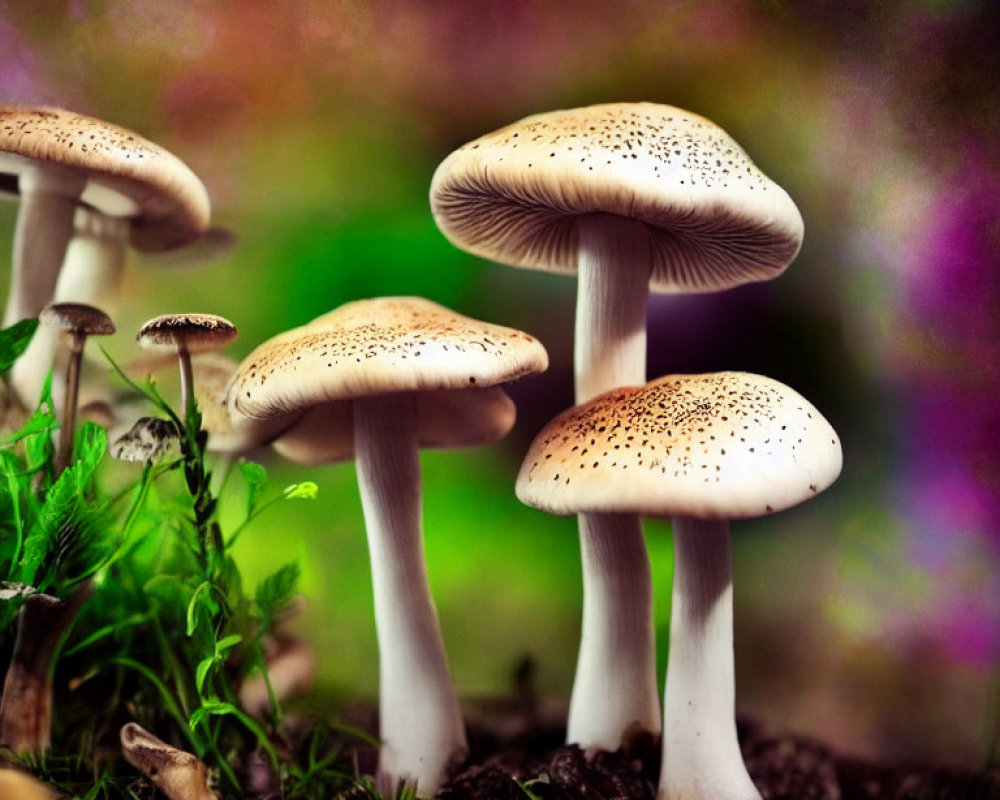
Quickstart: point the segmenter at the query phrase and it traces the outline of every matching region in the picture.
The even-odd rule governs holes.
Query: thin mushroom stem
[[[760,795],[748,774],[740,753],[735,724],[735,689],[733,639],[732,568],[729,524],[726,520],[708,521],[679,518],[673,520],[675,559],[670,644],[664,704],[663,758],[657,800],[760,800]]]
[[[73,333],[71,340],[71,347],[67,369],[65,401],[63,419],[60,427],[56,458],[56,470],[59,474],[67,467],[71,460],[73,447],[79,391],[80,371],[84,346],[87,337],[79,333]]]
[[[581,514],[579,520],[583,569],[584,614],[580,648],[568,719],[567,742],[613,750],[622,745],[625,734],[643,731],[657,735],[661,727],[656,670],[650,567],[639,519],[634,515]],[[613,388],[644,384],[646,365],[646,320],[650,256],[648,235],[640,223],[606,215],[592,215],[579,221],[579,274],[575,338],[576,402],[581,403]]]
[[[180,375],[181,411],[180,418],[186,424],[193,391],[194,378],[190,353],[187,348],[183,343],[178,343],[177,348],[177,353]]]
[[[20,201],[14,235],[11,286],[4,317],[4,327],[22,319],[34,317],[51,300],[59,272],[73,229],[74,212],[87,181],[85,177],[59,168],[26,162],[19,176]]]
[[[415,426],[416,412],[412,395],[385,394],[353,401],[356,467],[370,550],[380,668],[380,731],[379,780],[389,792],[399,780],[416,783],[420,797],[431,797],[441,785],[448,763],[468,750],[457,694],[452,681],[436,612],[430,593],[423,552],[421,483]]]
[[[626,742],[631,733],[659,731],[661,725],[657,683],[648,674],[656,668],[652,618],[650,566],[638,518],[631,514],[588,514],[580,516],[581,549],[585,587],[581,644],[568,717],[568,741],[612,751]]]

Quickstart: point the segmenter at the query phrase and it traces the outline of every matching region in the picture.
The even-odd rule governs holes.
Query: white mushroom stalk
[[[665,688],[661,776],[658,800],[702,799],[707,800],[760,800],[760,795],[746,770],[739,747],[735,722],[735,671],[733,653],[733,594],[729,521],[706,521],[680,516],[672,520],[675,558],[668,675]]]
[[[449,763],[468,752],[464,726],[430,590],[423,554],[422,501],[414,396],[408,394],[374,396],[353,401],[356,469],[369,542],[379,654],[380,733],[379,772],[383,790],[392,793],[400,781],[414,783],[425,798],[436,794]]]
[[[87,182],[85,175],[47,164],[18,159],[22,163],[18,170],[18,185],[20,200],[14,236],[11,285],[4,316],[4,328],[22,319],[35,317],[52,298],[62,263],[72,234],[74,213]],[[5,156],[4,163],[14,159],[10,156]]]

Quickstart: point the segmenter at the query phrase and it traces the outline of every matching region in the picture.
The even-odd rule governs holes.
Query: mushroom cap
[[[770,378],[738,371],[698,375],[669,375],[642,386],[614,390],[564,412],[543,428],[530,447],[517,478],[516,493],[521,502],[556,514],[618,512],[711,519],[734,519],[760,516],[792,507],[828,487],[840,473],[842,458],[839,437],[818,410],[794,390]]]
[[[516,405],[500,386],[490,386],[477,389],[426,391],[415,394],[417,441],[419,447],[430,449],[456,449],[488,445],[504,437],[512,428],[516,419]],[[349,400],[335,400],[311,407],[299,420],[274,441],[273,447],[282,457],[299,464],[310,466],[339,462],[354,458],[353,410]]]
[[[237,330],[233,323],[221,316],[209,314],[168,314],[155,317],[142,325],[137,335],[137,340],[141,346],[146,348],[167,347],[183,347],[190,353],[205,352],[219,349],[236,338]]]
[[[230,387],[229,400],[231,414],[260,418],[284,414],[333,400],[346,400],[380,393],[476,388],[500,384],[546,369],[548,360],[546,351],[538,340],[520,331],[471,319],[426,299],[414,297],[383,297],[350,302],[306,325],[283,333],[260,345],[244,359]]]
[[[0,172],[16,171],[18,158],[40,161],[85,174],[89,182],[80,200],[107,213],[132,217],[131,242],[138,249],[155,251],[175,248],[198,238],[209,227],[210,203],[206,189],[194,172],[175,156],[135,133],[119,126],[67,110],[43,106],[0,105],[0,155]],[[110,209],[106,202],[113,195],[117,196]]]
[[[429,197],[438,227],[453,244],[474,254],[516,266],[571,273],[577,271],[578,221],[592,214],[616,215],[645,223],[651,251],[651,288],[657,291],[713,291],[779,276],[799,250],[803,233],[802,217],[787,193],[765,176],[727,133],[706,118],[671,106],[648,103],[619,103],[556,111],[532,116],[468,143],[448,156],[435,171]]]
[[[110,447],[110,453],[113,459],[132,462],[147,462],[158,461],[177,450],[179,446],[179,434],[173,422],[167,419],[147,416],[138,419],[127,432],[116,439]]]
[[[44,323],[57,325],[63,329],[75,333],[89,336],[96,335],[110,335],[115,333],[116,328],[110,317],[103,311],[91,305],[73,302],[50,303],[39,313],[39,320]]]

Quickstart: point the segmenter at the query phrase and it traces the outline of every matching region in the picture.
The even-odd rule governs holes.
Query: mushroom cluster
[[[575,405],[544,426],[530,446],[515,484],[517,499],[544,512],[578,515],[584,590],[582,631],[565,738],[588,751],[627,748],[638,738],[661,737],[659,800],[760,800],[739,753],[735,726],[730,521],[775,513],[811,498],[834,482],[841,468],[840,439],[819,411],[793,390],[767,377],[739,372],[647,377],[646,315],[649,292],[687,293],[717,291],[781,275],[802,246],[803,220],[788,194],[763,174],[728,133],[701,116],[671,106],[621,102],[535,115],[475,140],[445,158],[430,186],[430,208],[441,231],[456,247],[513,266],[578,274],[574,357]],[[167,453],[193,420],[224,460],[264,445],[297,464],[316,465],[354,459],[369,548],[379,657],[379,752],[376,779],[382,792],[410,783],[420,797],[434,796],[469,745],[424,562],[419,449],[472,447],[496,442],[514,426],[516,409],[503,386],[548,368],[543,344],[527,333],[470,318],[420,297],[381,297],[354,301],[261,343],[240,363],[216,352],[237,336],[234,324],[214,314],[164,314],[145,323],[136,338],[143,347],[170,350],[179,364],[180,413],[171,422],[142,416],[142,408],[114,409],[115,424],[132,429],[111,448],[116,457],[151,462]],[[21,199],[5,324],[40,314],[45,323],[11,374],[12,388],[25,405],[33,401],[52,365],[60,330],[71,339],[57,465],[71,463],[85,337],[115,332],[109,317],[89,303],[114,304],[126,244],[159,251],[195,242],[208,231],[209,198],[198,178],[174,156],[129,131],[79,114],[43,107],[0,107],[0,184]],[[27,751],[46,747],[51,689],[42,680],[54,653],[23,645],[20,631],[0,710],[0,742]],[[203,763],[131,722],[120,731],[124,756],[169,796],[211,798]],[[662,712],[654,658],[653,587],[641,525],[642,516],[671,517],[675,554],[669,660]],[[286,680],[243,687],[240,695],[249,714],[265,714],[276,688],[297,691],[312,675],[312,651],[302,645]],[[26,602],[22,623],[49,605],[75,614],[83,593],[71,605],[40,594]],[[159,369],[167,362],[162,357],[124,368],[135,375]],[[43,711],[18,717],[17,706],[36,704]]]
[[[728,543],[716,520],[776,510],[791,503],[754,497],[754,512],[710,511],[709,533],[690,534],[699,525],[677,515],[673,524],[676,563],[670,661],[662,726],[657,696],[652,619],[652,588],[639,514],[695,512],[707,492],[723,498],[722,507],[748,493],[728,478],[734,472],[768,470],[774,447],[766,447],[768,461],[746,460],[738,468],[733,460],[747,451],[708,431],[710,424],[767,421],[769,445],[787,426],[784,388],[736,375],[684,378],[682,393],[659,398],[664,383],[646,384],[646,308],[649,291],[680,293],[717,291],[779,276],[799,251],[803,233],[802,217],[787,193],[762,173],[730,135],[704,117],[668,105],[618,102],[530,116],[460,147],[442,162],[431,181],[430,202],[437,225],[451,242],[468,251],[509,265],[578,274],[574,359],[577,408],[538,435],[518,484],[518,497],[547,510],[579,515],[584,594],[582,633],[567,726],[567,741],[587,748],[618,749],[637,733],[664,734],[660,800],[758,797],[736,748],[733,706],[731,610]],[[809,483],[815,493],[839,473],[839,443],[827,426],[822,435],[829,451],[822,467],[811,464],[806,446],[783,457],[823,476]],[[697,564],[714,550],[712,570],[698,572]],[[692,584],[708,593],[692,603]],[[716,449],[729,453],[725,469]]]

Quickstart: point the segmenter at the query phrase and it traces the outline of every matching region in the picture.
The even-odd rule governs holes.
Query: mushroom
[[[649,103],[617,103],[534,115],[470,142],[449,155],[436,170],[430,190],[431,207],[439,228],[453,244],[475,254],[515,266],[578,274],[575,338],[576,403],[618,387],[646,382],[646,311],[649,289],[660,292],[707,292],[778,277],[798,251],[803,232],[802,218],[788,194],[762,174],[736,142],[710,120],[679,108]],[[638,519],[618,513],[611,518],[589,515],[580,517],[584,594],[583,626],[566,739],[585,747],[618,748],[629,730],[659,731],[650,569]]]
[[[787,386],[769,378],[745,373],[665,376],[641,387],[616,389],[563,413],[541,430],[529,449],[516,482],[516,494],[524,503],[554,513],[627,513],[673,517],[675,558],[670,645],[664,704],[664,727],[658,800],[760,800],[740,755],[734,718],[735,691],[732,634],[732,572],[729,534],[730,520],[761,516],[794,506],[828,487],[839,474],[842,462],[840,442],[834,430],[815,407]]]
[[[204,185],[185,164],[162,148],[121,127],[66,110],[47,107],[0,105],[0,175],[15,176],[20,199],[15,235],[11,286],[4,317],[4,325],[35,316],[50,300],[92,301],[92,295],[55,296],[57,277],[73,232],[75,216],[80,224],[79,238],[86,239],[93,225],[102,225],[98,263],[113,272],[123,250],[126,231],[115,219],[128,219],[127,233],[134,247],[155,252],[173,248],[198,239],[208,227],[209,201]],[[13,383],[22,401],[33,402],[49,367],[53,346],[43,341],[33,346],[12,369]],[[73,256],[94,262],[94,253]],[[76,214],[81,205],[90,211]]]
[[[153,463],[158,462],[179,449],[179,435],[176,427],[171,420],[155,417],[146,416],[140,418],[123,434],[114,441],[109,451],[113,459],[130,462]]]
[[[61,471],[69,464],[72,454],[83,348],[88,336],[113,334],[115,330],[114,322],[101,310],[89,305],[78,303],[55,303],[45,307],[39,315],[40,322],[50,324],[67,332],[71,339],[69,363],[67,369],[65,402],[56,457],[56,470]]]
[[[176,350],[179,365],[181,386],[181,419],[186,421],[193,389],[191,353],[218,351],[237,336],[237,329],[231,322],[220,316],[208,314],[168,314],[153,318],[142,325],[136,339],[144,348],[172,348]]]
[[[122,753],[127,762],[139,770],[170,800],[218,800],[217,795],[209,788],[207,767],[193,754],[170,746],[135,722],[130,722],[121,727],[120,738]]]
[[[380,663],[380,749],[377,779],[389,790],[397,781],[414,782],[421,797],[434,795],[451,760],[467,751],[464,727],[427,578],[422,549],[421,495],[418,447],[423,444],[453,448],[484,441],[484,430],[497,439],[513,425],[513,404],[497,400],[498,385],[547,368],[547,355],[539,342],[523,332],[470,319],[430,301],[410,296],[355,301],[259,346],[243,362],[229,390],[231,414],[262,418],[319,407],[296,423],[278,442],[291,441],[312,461],[355,458],[370,551]],[[440,403],[459,391],[488,401],[480,413],[496,416],[489,420],[475,419],[470,432],[459,427],[467,415],[456,415],[452,429],[441,425]],[[321,416],[336,420],[325,434],[315,436],[324,452],[303,445],[313,434],[309,423]],[[434,420],[425,431],[420,423]]]

